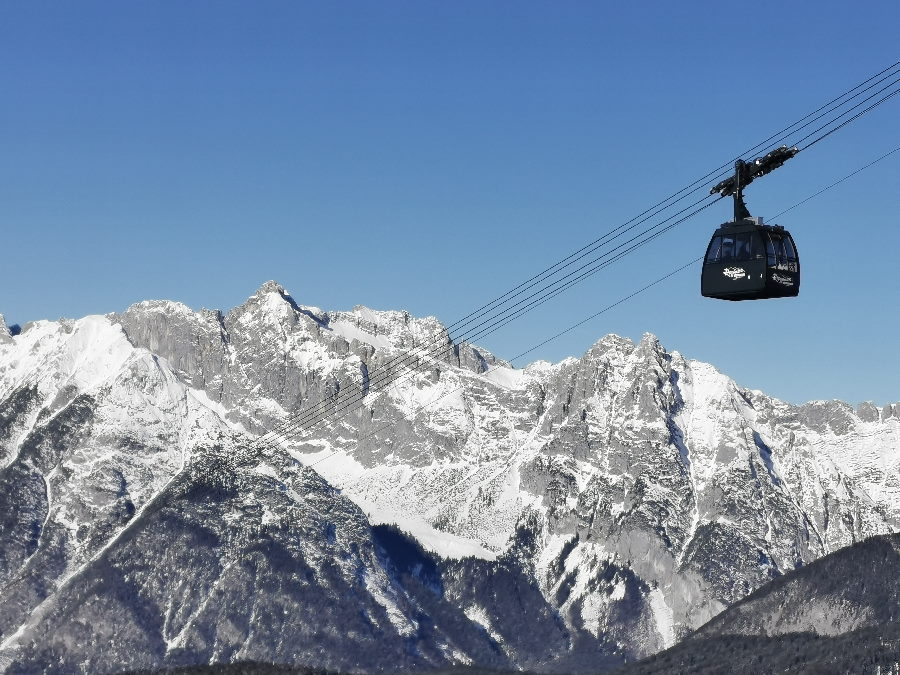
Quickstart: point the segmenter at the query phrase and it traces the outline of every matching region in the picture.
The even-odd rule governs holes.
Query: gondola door
[[[792,297],[799,295],[800,277],[799,258],[796,247],[790,233],[784,230],[771,229],[765,233],[766,239],[766,289],[769,297]]]

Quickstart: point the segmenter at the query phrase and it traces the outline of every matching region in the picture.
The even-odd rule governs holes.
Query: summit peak
[[[274,280],[269,280],[262,284],[256,292],[255,295],[263,295],[271,293],[277,293],[281,295],[288,295],[288,294],[283,286]]]

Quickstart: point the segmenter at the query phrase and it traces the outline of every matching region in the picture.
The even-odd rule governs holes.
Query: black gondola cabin
[[[720,182],[710,190],[711,195],[717,193],[723,197],[732,196],[734,203],[734,220],[721,225],[713,234],[704,259],[701,277],[701,294],[705,297],[727,300],[748,300],[798,296],[800,283],[800,269],[798,253],[790,232],[777,225],[764,225],[761,218],[752,218],[743,199],[743,189],[755,179],[773,171],[800,151],[797,147],[782,146],[751,162],[736,160],[734,175]]]
[[[765,225],[758,218],[746,218],[723,224],[713,234],[704,259],[701,280],[701,294],[706,297],[728,300],[747,300],[798,296],[800,283],[800,269],[798,253],[791,234],[782,227],[775,225]]]

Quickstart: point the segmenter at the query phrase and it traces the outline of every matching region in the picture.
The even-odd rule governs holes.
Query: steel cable
[[[613,240],[647,220],[645,217],[644,220],[625,228],[636,219],[634,219],[610,231],[610,232],[567,257],[535,276],[475,311],[463,319],[468,319],[477,318],[485,315],[487,309],[492,308],[496,311],[496,305],[498,301],[505,300],[501,305],[506,304],[520,295],[525,291],[529,290],[544,280],[555,275],[597,249],[604,244],[610,241],[609,236],[617,232],[621,232],[613,238]],[[846,92],[795,123],[785,128],[787,130],[797,126],[801,122],[807,119],[811,120],[794,131],[802,129],[823,116],[846,104],[850,101],[888,79],[896,76],[898,72],[893,72],[864,88],[856,94],[843,102],[837,103],[854,91],[863,87],[863,85],[870,82],[886,72],[895,71],[898,64],[893,65]],[[445,340],[444,334],[437,335],[435,339],[444,342],[424,353],[406,353],[393,358],[379,368],[380,376],[374,380],[370,377],[366,392],[371,391],[374,385],[383,383],[384,379],[389,379],[391,372],[395,367],[403,365],[408,361],[429,357],[435,353],[440,353],[452,346],[452,340],[448,327]],[[310,424],[314,425],[319,422],[316,418],[320,409],[338,405],[334,398],[326,398],[314,407],[295,416],[293,420],[287,420],[274,430],[259,438],[262,442],[284,435],[294,436],[292,432],[296,426]],[[507,308],[497,316],[485,320],[475,325],[475,329],[481,328],[481,332],[476,332],[476,337],[482,337],[486,334],[484,324],[490,321],[503,322],[490,331],[491,332],[520,316],[526,312],[517,312],[515,308],[521,306],[527,299],[519,302],[512,306]],[[569,287],[568,283],[548,293],[548,288],[552,288],[577,272],[583,270],[590,265],[594,265],[600,259],[594,259],[561,279],[529,296],[530,299],[542,293],[548,296],[542,302],[556,295]],[[851,122],[858,117],[876,107],[899,91],[895,91],[888,95],[824,134],[805,147],[805,149]],[[687,196],[690,192],[682,196],[674,202],[667,204],[673,198],[690,189],[694,183],[642,213],[641,215],[647,214],[656,215],[669,208],[679,201]],[[817,132],[822,130],[875,96],[897,83],[900,79],[893,80],[891,84],[865,99],[848,110],[841,113],[824,125],[820,126],[816,131],[806,136],[801,140],[806,140]],[[574,283],[606,266],[606,264],[601,264],[591,271],[577,278]],[[456,339],[459,344],[470,342],[475,338],[468,335]],[[656,225],[641,232],[637,236],[642,237],[667,221]],[[418,345],[416,349],[419,352],[427,346],[427,342],[423,345]],[[824,109],[828,110],[816,117],[812,116]],[[344,389],[343,399],[347,401],[348,395]],[[700,179],[695,184],[705,180],[710,174]],[[770,137],[767,141],[782,133],[782,131]],[[669,226],[660,232],[668,231],[673,226]],[[641,244],[646,243],[656,236],[652,236]],[[458,326],[463,320],[457,322],[451,326]],[[761,143],[753,147],[761,147]],[[344,410],[347,406],[339,409]],[[659,208],[660,205],[666,205]],[[634,241],[634,238],[628,241]]]
[[[575,323],[529,348],[513,357],[509,362],[511,364],[526,355],[564,335],[667,280],[703,260],[701,257],[690,261],[635,291],[606,306],[597,312]],[[811,200],[886,158],[900,150],[899,146],[857,169],[777,214],[777,217]],[[448,396],[462,390],[464,385],[460,384],[428,402],[414,409],[414,414],[434,405]],[[390,427],[392,424],[385,424],[362,436],[357,439],[357,444]],[[335,451],[308,464],[309,468],[315,467],[340,452]],[[484,377],[499,366],[495,366],[479,376]]]

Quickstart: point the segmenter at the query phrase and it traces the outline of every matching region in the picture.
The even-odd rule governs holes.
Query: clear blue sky
[[[9,323],[117,311],[145,298],[174,298],[195,307],[235,307],[267,279],[278,279],[301,303],[341,310],[357,304],[438,316],[448,324],[900,58],[900,2],[433,2],[407,2],[5,2],[0,10],[0,222],[3,267],[0,308]],[[795,402],[820,399],[900,401],[900,282],[898,278],[900,153],[781,218],[798,240],[805,277],[799,299],[730,304],[701,298],[696,267],[531,355],[552,360],[581,353],[609,331],[636,338],[647,330],[658,335],[666,347],[714,364],[743,384]],[[711,230],[731,215],[726,201],[483,342],[508,358],[704,252]],[[900,96],[751,186],[746,195],[753,215],[770,216],[900,144]]]

